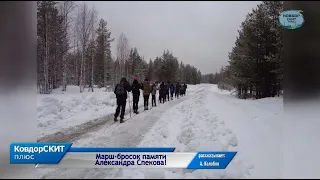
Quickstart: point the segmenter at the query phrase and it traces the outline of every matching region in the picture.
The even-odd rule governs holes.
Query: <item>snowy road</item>
[[[70,125],[65,128],[61,128],[59,131],[55,130],[57,128],[57,124],[60,124],[60,122],[57,123],[51,126],[51,129],[49,125],[44,129],[47,131],[55,132],[54,133],[46,135],[47,136],[42,136],[37,140],[40,142],[73,142],[77,140],[87,136],[87,134],[94,131],[98,131],[100,128],[105,127],[103,128],[108,127],[113,124],[115,106],[113,106],[111,111],[108,110],[109,114],[100,118],[95,119],[93,120],[87,119],[87,121],[81,124],[78,123],[82,121],[74,120],[74,125],[67,124],[65,125]],[[187,92],[191,94],[196,93],[200,90],[204,88],[202,87],[195,87],[193,88],[189,88],[191,89]],[[143,100],[142,96],[140,96],[139,107],[139,111],[143,111]],[[127,104],[126,109],[126,117],[129,117],[129,107]],[[107,96],[104,94],[100,94],[100,96]],[[40,131],[44,128],[38,127]],[[94,106],[90,108],[95,108]],[[60,120],[63,121],[67,121],[65,120]],[[77,117],[74,119],[78,119]],[[88,114],[85,115],[88,116]],[[41,121],[40,124],[42,124]],[[62,115],[57,115],[60,116]]]
[[[251,100],[240,100],[220,91],[213,85],[198,85],[191,88],[187,95],[179,99],[175,99],[145,112],[136,115],[123,124],[109,122],[104,124],[97,124],[95,128],[83,134],[73,142],[74,146],[109,147],[176,147],[176,151],[186,152],[205,151],[203,150],[216,151],[225,151],[232,150],[239,151],[239,153],[225,170],[195,170],[171,169],[36,169],[39,178],[269,178],[280,177],[276,164],[280,164],[279,158],[280,152],[278,143],[280,132],[280,123],[276,121],[282,111],[282,105],[277,98],[253,101]]]

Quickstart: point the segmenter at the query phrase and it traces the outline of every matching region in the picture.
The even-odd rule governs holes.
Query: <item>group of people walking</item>
[[[173,99],[174,96],[179,99],[179,96],[185,96],[186,94],[187,84],[180,84],[179,82],[175,83],[168,82],[164,82],[158,83],[160,82],[150,83],[147,77],[143,82],[139,83],[138,78],[134,78],[132,85],[125,79],[127,78],[122,78],[119,84],[116,85],[114,92],[116,95],[117,101],[117,105],[116,112],[114,116],[114,121],[116,121],[120,113],[120,123],[122,123],[124,118],[126,104],[127,96],[127,92],[132,92],[132,97],[133,103],[132,107],[134,113],[138,114],[138,106],[140,95],[140,89],[143,93],[144,105],[144,110],[149,110],[149,105],[150,93],[151,95],[152,108],[157,106],[156,96],[158,91],[158,99],[160,103],[164,103]],[[121,109],[121,114],[120,112]]]

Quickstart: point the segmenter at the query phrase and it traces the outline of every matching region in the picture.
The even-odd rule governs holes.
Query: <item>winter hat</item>
[[[125,77],[121,78],[121,81],[119,82],[126,82],[127,81]]]

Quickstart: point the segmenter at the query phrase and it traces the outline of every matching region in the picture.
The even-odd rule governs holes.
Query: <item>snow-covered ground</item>
[[[318,152],[320,152],[320,140],[319,142],[320,134],[320,98],[315,98],[310,101],[292,102],[286,102],[284,112],[285,116],[282,123],[283,131],[282,144],[283,154],[282,177],[290,179],[290,178],[303,179],[319,179],[320,175],[320,167],[319,169],[320,156]]]
[[[176,147],[176,151],[191,152],[207,150],[214,151],[238,151],[237,155],[225,170],[194,170],[172,169],[36,169],[38,178],[281,178],[281,132],[282,98],[270,98],[258,100],[241,100],[231,96],[229,92],[218,90],[215,85],[202,84],[200,85],[189,85],[187,95],[179,99],[175,99],[134,116],[125,123],[105,124],[93,131],[89,132],[83,137],[73,141],[75,146],[114,147]],[[56,131],[61,127],[83,123],[99,116],[97,114],[103,115],[114,112],[114,98],[112,94],[96,90],[94,93],[84,93],[80,95],[76,93],[64,94],[58,93],[49,95],[52,101],[41,108],[38,114],[51,114],[39,122],[52,122],[51,125],[47,124],[46,129],[47,133]],[[55,111],[49,111],[47,107],[58,107]],[[41,97],[41,103],[48,102]],[[49,119],[50,115],[56,119]],[[56,112],[54,113],[43,113],[45,112]],[[63,109],[66,105],[67,110]],[[71,124],[70,121],[76,121]]]
[[[99,118],[101,118],[109,114],[114,113],[115,110],[116,100],[115,96],[113,92],[106,92],[104,88],[94,88],[94,92],[88,92],[89,89],[85,89],[85,92],[81,93],[79,91],[79,86],[68,86],[67,91],[63,92],[59,89],[54,90],[51,94],[38,94],[37,98],[37,102],[38,130],[39,138],[48,135],[58,132],[63,129],[76,126],[85,123],[89,120],[93,120]],[[141,99],[139,102],[140,106],[143,103],[141,95]]]
[[[107,115],[114,114],[116,106],[116,98],[114,93],[112,92],[105,91],[105,88],[94,88],[94,92],[88,92],[89,89],[85,89],[85,92],[81,93],[79,91],[79,86],[68,86],[67,91],[63,92],[59,89],[54,90],[51,94],[38,94],[37,97],[38,134],[38,138],[54,134],[62,130],[75,127],[80,126],[90,121],[97,119],[104,119]],[[143,106],[143,97],[141,92],[139,103],[139,106]],[[187,92],[192,92],[196,86],[190,85]],[[127,104],[132,101],[132,96],[130,92],[127,100]],[[129,112],[129,104],[126,107],[126,112]],[[157,97],[158,99],[158,92]],[[151,102],[151,96],[150,99]]]
[[[267,98],[256,100],[241,100],[230,96],[228,92],[219,90],[214,86],[211,87],[211,92],[208,96],[208,102],[206,107],[212,112],[214,112],[217,117],[225,122],[227,127],[228,127],[236,134],[239,143],[237,156],[242,155],[250,164],[252,168],[251,175],[252,178],[281,178],[282,148],[282,126],[283,104],[282,98]]]

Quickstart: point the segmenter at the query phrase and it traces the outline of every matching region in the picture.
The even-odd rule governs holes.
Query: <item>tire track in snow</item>
[[[193,98],[203,91],[204,91],[204,87],[200,86],[186,96],[167,102],[156,107],[150,110],[145,113],[141,113],[137,115],[133,118],[122,124],[105,125],[100,127],[96,132],[92,132],[86,133],[86,137],[73,142],[75,146],[88,147],[136,147],[150,130],[154,130],[152,128],[155,124],[162,116],[166,112],[171,109],[175,107],[175,105],[180,104],[186,100]],[[82,178],[110,178],[122,176],[122,172],[121,169],[55,169],[47,170],[42,173],[40,171],[39,178]],[[156,145],[160,147],[164,145],[159,143]]]

